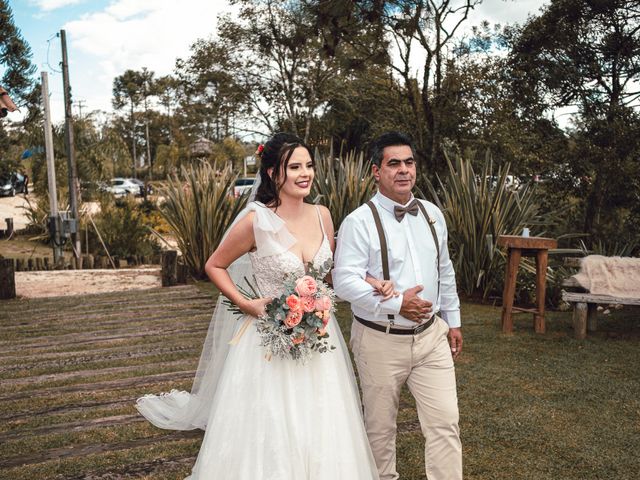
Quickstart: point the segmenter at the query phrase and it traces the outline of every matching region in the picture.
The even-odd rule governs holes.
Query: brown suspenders
[[[367,203],[367,205],[371,210],[379,237],[381,249],[381,253],[383,276],[383,280],[390,280],[389,272],[388,249],[386,238],[378,211],[373,202],[370,199]],[[440,289],[440,249],[437,234],[433,224],[424,206],[419,200],[418,205],[429,226],[433,238],[435,243],[437,256],[437,273],[438,277],[437,292],[437,296],[436,301],[438,301]],[[392,324],[395,317],[393,314],[387,314],[388,318]]]

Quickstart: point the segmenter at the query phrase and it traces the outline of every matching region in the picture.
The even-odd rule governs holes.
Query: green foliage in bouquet
[[[161,207],[161,212],[176,240],[185,262],[193,276],[197,278],[205,278],[204,267],[207,260],[220,243],[225,232],[237,215],[245,206],[247,199],[246,195],[235,198],[233,194],[234,181],[237,177],[230,165],[211,164],[201,161],[200,164],[181,169],[180,173],[169,177],[166,185],[160,188],[159,193],[165,199]]]

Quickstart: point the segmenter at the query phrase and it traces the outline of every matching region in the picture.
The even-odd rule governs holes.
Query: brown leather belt
[[[359,317],[354,315],[354,318],[360,323],[368,327],[381,332],[399,335],[416,335],[422,332],[431,326],[434,322],[436,318],[435,313],[428,321],[413,328],[402,329],[398,328],[387,327],[371,321],[365,320]]]

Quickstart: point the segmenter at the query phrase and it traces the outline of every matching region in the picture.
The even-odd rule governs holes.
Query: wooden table
[[[507,262],[503,294],[502,327],[503,333],[512,333],[513,327],[512,312],[531,312],[534,316],[534,329],[536,333],[545,333],[545,321],[544,317],[546,273],[548,261],[548,249],[557,248],[557,243],[555,239],[540,237],[528,237],[503,235],[498,237],[497,246],[507,247]],[[513,307],[518,267],[522,256],[534,256],[536,260],[536,300],[537,308],[533,309]]]

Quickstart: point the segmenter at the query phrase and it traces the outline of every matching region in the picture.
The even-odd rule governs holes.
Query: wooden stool
[[[545,333],[545,321],[544,317],[546,273],[548,261],[548,249],[557,248],[557,240],[549,238],[501,235],[497,242],[498,246],[507,247],[507,262],[503,294],[502,327],[503,333],[511,333],[513,329],[512,311],[534,313],[534,329],[536,333]],[[513,307],[518,267],[522,256],[534,256],[536,260],[536,297],[537,309]]]

